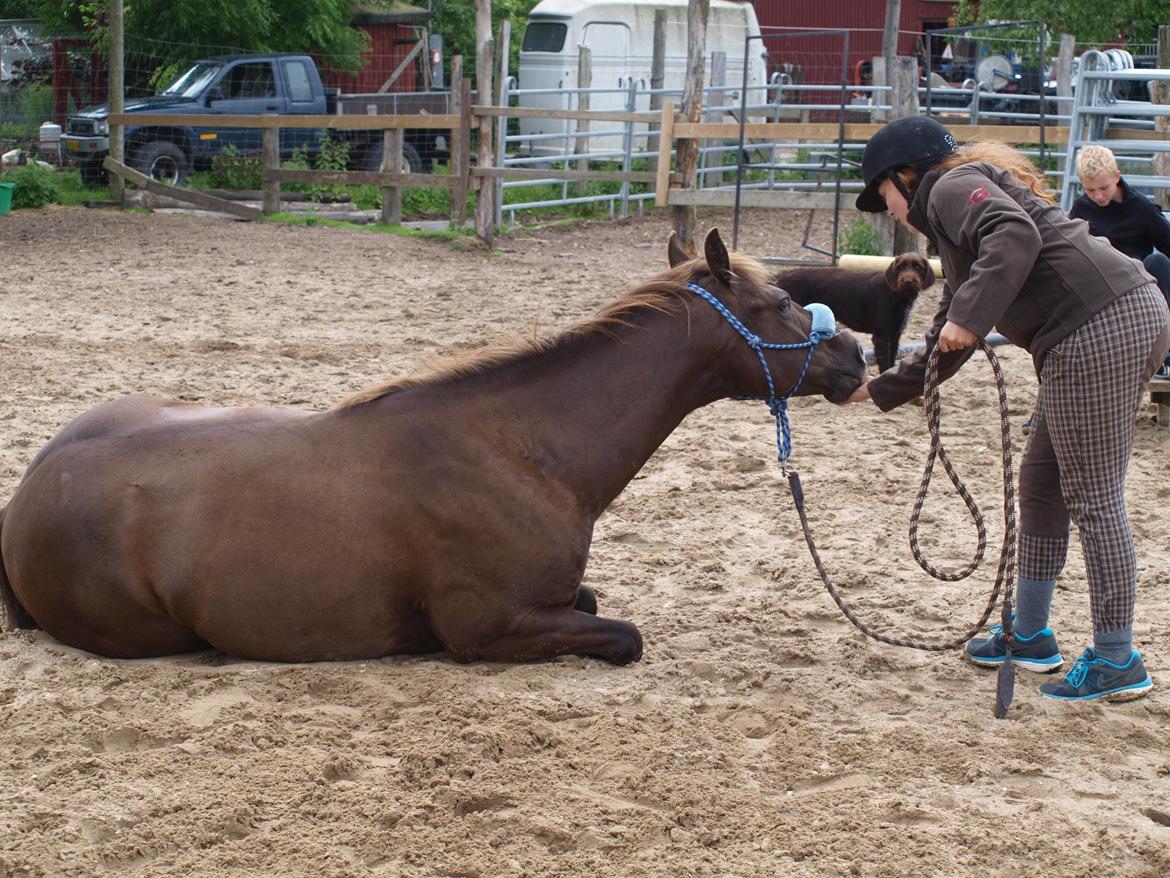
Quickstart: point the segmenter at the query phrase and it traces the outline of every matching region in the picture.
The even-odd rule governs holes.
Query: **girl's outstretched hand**
[[[868,385],[868,377],[866,377],[858,387],[853,391],[851,395],[839,404],[843,406],[852,403],[862,402],[870,399],[870,395]]]

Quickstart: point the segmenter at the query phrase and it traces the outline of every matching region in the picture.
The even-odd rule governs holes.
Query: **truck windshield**
[[[216,76],[222,65],[215,63],[196,63],[165,89],[160,93],[163,95],[193,98],[198,96]]]
[[[567,32],[567,24],[561,22],[532,20],[528,22],[524,35],[521,50],[527,52],[560,52],[564,45]]]

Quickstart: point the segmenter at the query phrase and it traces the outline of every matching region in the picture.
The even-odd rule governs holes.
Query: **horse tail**
[[[19,628],[32,628],[37,627],[35,622],[19,602],[16,597],[4,568],[2,554],[0,554],[0,632],[10,631]],[[7,511],[6,507],[0,510],[0,533],[2,533],[4,519]]]

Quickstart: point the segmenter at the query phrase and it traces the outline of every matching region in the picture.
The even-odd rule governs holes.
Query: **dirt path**
[[[599,522],[587,575],[605,614],[635,621],[646,639],[645,659],[624,669],[576,657],[533,666],[457,665],[442,656],[303,666],[268,665],[207,654],[156,661],[110,661],[65,648],[38,632],[0,637],[0,876],[788,876],[1162,876],[1170,873],[1170,523],[1165,463],[1169,438],[1142,416],[1128,489],[1140,560],[1137,638],[1158,687],[1150,698],[1127,707],[1069,706],[1040,699],[1033,675],[1022,676],[1009,721],[992,720],[993,681],[950,654],[926,654],[867,642],[840,617],[816,577],[774,460],[773,428],[763,405],[727,401],[691,415]],[[274,403],[321,409],[363,387],[415,369],[429,357],[571,325],[665,265],[666,218],[555,227],[501,239],[495,255],[440,242],[323,229],[63,209],[16,213],[0,221],[0,497],[10,497],[34,452],[70,418],[102,401],[137,390],[216,404]],[[955,632],[981,609],[994,563],[972,585],[932,583],[912,561],[904,533],[928,443],[920,407],[886,414],[806,399],[793,404],[795,450],[823,553],[847,595],[874,624],[893,631]],[[974,363],[944,388],[944,432],[960,470],[991,517],[1000,504],[990,370]],[[927,506],[927,547],[937,560],[961,564],[976,542],[962,505],[940,480]],[[1075,539],[1053,618],[1067,653],[1080,652],[1090,632],[1083,566]],[[740,246],[753,253],[797,253],[804,217],[753,212],[745,221]],[[1036,395],[1029,359],[1022,351],[1002,350],[1017,431]],[[919,302],[911,328],[919,334],[941,288]],[[727,214],[703,219],[730,229]]]

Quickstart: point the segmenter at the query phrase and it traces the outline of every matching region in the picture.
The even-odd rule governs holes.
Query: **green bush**
[[[17,166],[1,175],[0,182],[9,182],[15,184],[12,196],[12,209],[38,208],[50,203],[56,203],[59,193],[54,177],[54,172],[36,165]]]
[[[853,218],[849,223],[840,228],[838,252],[859,255],[884,255],[879,236],[867,215]]]
[[[219,155],[213,157],[209,173],[211,186],[215,188],[239,190],[257,190],[263,188],[263,162],[259,156],[249,155],[241,155],[237,146],[229,143]]]

